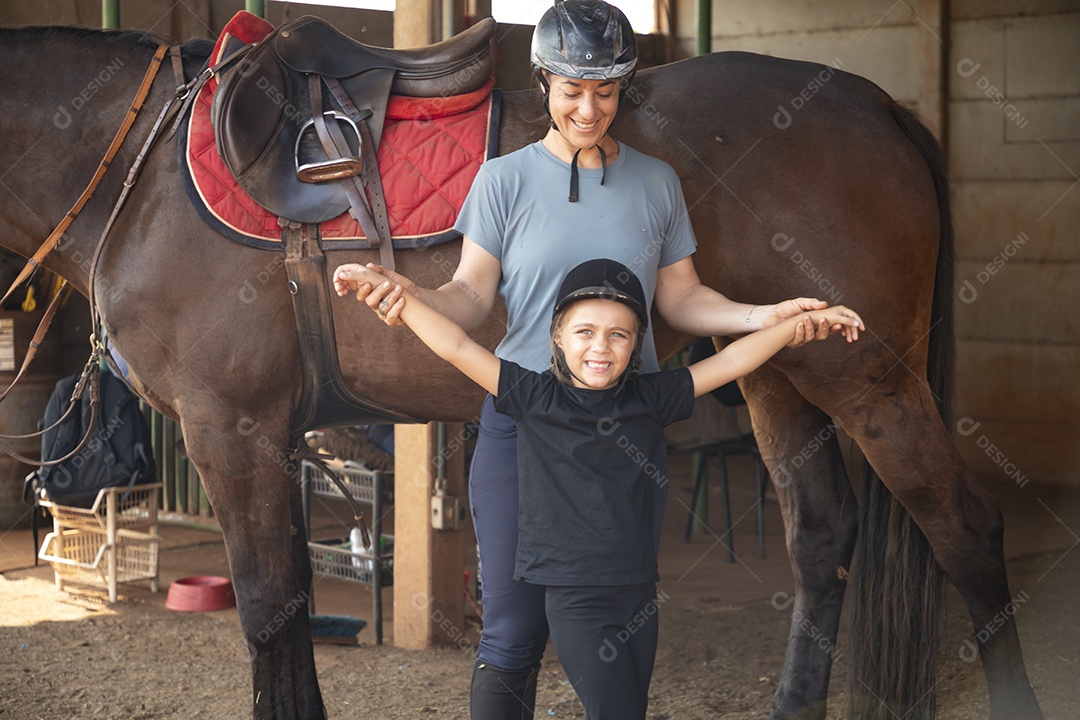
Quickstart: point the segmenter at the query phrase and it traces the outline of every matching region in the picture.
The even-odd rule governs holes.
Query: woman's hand
[[[858,314],[844,306],[829,308],[827,302],[812,298],[795,298],[777,304],[772,307],[762,322],[762,327],[768,327],[801,314],[806,314],[796,327],[793,338],[788,347],[797,348],[816,340],[826,339],[835,332],[840,331],[849,343],[858,340],[860,330],[865,330],[865,325]],[[830,318],[844,318],[844,322],[829,322]],[[844,310],[843,316],[838,312],[830,315],[831,310]],[[825,315],[814,311],[826,311]]]
[[[419,298],[421,293],[415,283],[406,277],[374,263],[368,263],[365,267],[355,263],[339,266],[334,273],[334,287],[338,295],[343,296],[350,292],[355,292],[357,300],[364,302],[389,326],[400,326],[404,324],[400,318],[400,312],[405,303],[399,302],[405,290]]]

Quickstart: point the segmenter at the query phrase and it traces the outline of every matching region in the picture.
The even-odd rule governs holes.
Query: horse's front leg
[[[289,437],[284,418],[288,413],[261,413],[258,419],[217,407],[216,412],[185,414],[182,423],[188,452],[198,468],[224,535],[244,637],[250,651],[254,717],[260,720],[320,720],[326,717],[316,677],[308,613],[310,575],[294,463],[289,457]]]
[[[752,415],[756,437],[776,490],[784,520],[787,547],[796,584],[794,597],[778,591],[772,601],[779,611],[791,607],[791,621],[785,662],[770,716],[772,720],[819,720],[825,717],[830,673],[837,653],[836,640],[845,589],[844,574],[852,556],[857,526],[856,505],[829,417],[805,400],[782,374],[766,366],[740,381]]]

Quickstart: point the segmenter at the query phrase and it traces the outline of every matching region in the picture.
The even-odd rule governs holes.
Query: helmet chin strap
[[[578,157],[582,149],[578,148],[574,153],[571,164],[571,168],[569,198],[569,202],[577,202],[579,198],[579,176],[577,167]],[[594,146],[598,151],[600,155],[602,170],[600,185],[603,186],[606,178],[606,153],[599,141]],[[608,135],[606,134],[601,138],[601,142]]]
[[[542,93],[545,111],[549,115],[551,128],[558,132],[569,144],[569,141],[559,128],[551,115],[549,104],[550,85],[541,71],[537,68],[534,72],[542,88]],[[569,195],[568,202],[579,202],[579,189],[578,156],[583,148],[578,148],[572,156]],[[600,143],[608,136],[608,132],[606,132],[595,145],[585,149],[596,148],[600,154],[602,174],[600,185],[604,185],[606,178],[606,153]]]

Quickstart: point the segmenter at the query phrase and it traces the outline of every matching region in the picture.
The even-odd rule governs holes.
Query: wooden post
[[[394,641],[397,646],[421,650],[440,642],[452,642],[461,637],[464,627],[463,575],[463,530],[433,530],[431,518],[431,498],[434,492],[435,460],[438,454],[435,425],[395,425],[395,501],[394,602]],[[394,18],[394,46],[399,48],[424,46],[433,43],[441,15],[441,0],[398,0]],[[465,496],[463,460],[460,451],[447,459],[448,493]],[[451,437],[457,437],[461,427],[456,425],[449,431]]]
[[[447,495],[464,499],[466,495],[464,476],[463,425],[456,423],[447,425],[448,450],[440,450],[437,440],[437,423],[424,425],[396,425],[395,430],[394,636],[395,645],[412,649],[424,649],[436,644],[460,644],[464,642],[464,550],[465,530],[435,530],[432,525],[432,497],[435,489],[436,463],[442,451],[445,464]]]
[[[442,38],[437,37],[437,30],[441,22],[442,7],[441,0],[397,0],[396,9],[394,13],[394,48],[420,47],[431,44]]]
[[[918,27],[919,60],[918,65],[918,99],[919,113],[929,128],[943,145],[947,140],[947,127],[949,96],[949,33],[948,2],[944,0],[916,0],[915,12],[924,27]]]

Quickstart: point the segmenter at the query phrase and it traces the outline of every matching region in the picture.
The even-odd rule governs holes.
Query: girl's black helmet
[[[628,20],[621,10],[601,0],[565,0],[548,9],[536,26],[532,37],[531,61],[534,66],[559,76],[589,80],[617,80],[632,74],[638,59],[635,35]]]
[[[580,264],[569,272],[560,286],[552,316],[556,316],[569,305],[576,301],[586,299],[606,299],[621,303],[629,307],[635,314],[639,322],[639,330],[643,332],[649,322],[645,294],[638,278],[635,273],[623,264],[611,259],[593,259]]]
[[[554,339],[559,327],[561,314],[574,302],[586,299],[605,299],[622,303],[633,311],[638,321],[637,337],[628,368],[619,380],[619,388],[631,376],[640,372],[641,362],[641,352],[649,322],[646,298],[642,285],[635,273],[623,264],[611,259],[594,259],[578,265],[567,274],[559,289],[554,307],[551,329],[552,341],[552,372],[563,382],[571,384],[570,378],[575,377],[568,366],[563,352]]]

